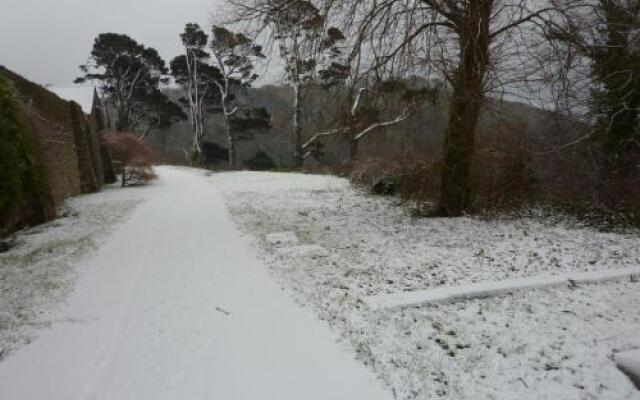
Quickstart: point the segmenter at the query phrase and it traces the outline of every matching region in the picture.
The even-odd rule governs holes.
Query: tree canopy
[[[173,121],[180,120],[186,117],[180,108],[171,102],[160,90],[160,85],[167,82],[167,69],[164,61],[155,49],[143,45],[126,35],[113,33],[102,33],[95,39],[91,55],[87,63],[79,67],[83,74],[76,79],[75,83],[97,82],[105,99],[105,103],[116,110],[116,129],[120,131],[148,131],[155,128],[165,126]]]

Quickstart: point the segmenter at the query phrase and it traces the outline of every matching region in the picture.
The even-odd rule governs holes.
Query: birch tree
[[[321,71],[327,71],[341,67],[334,60],[340,51],[337,45],[344,37],[340,29],[328,25],[327,12],[331,7],[326,7],[322,10],[307,0],[256,0],[243,2],[226,0],[236,8],[238,15],[237,20],[257,24],[270,35],[270,39],[274,42],[284,65],[286,79],[293,89],[292,114],[292,133],[293,155],[296,166],[302,166],[304,159],[302,120],[302,103],[306,88],[313,84]]]
[[[239,89],[250,85],[259,76],[254,71],[254,64],[257,59],[264,58],[261,47],[253,43],[251,39],[241,33],[234,33],[223,27],[214,25],[212,28],[211,49],[215,63],[221,74],[221,79],[214,82],[218,89],[220,100],[220,105],[225,124],[228,142],[229,166],[236,170],[238,166],[236,147],[237,139],[236,132],[232,129],[234,125],[233,119],[239,108],[234,101],[236,97],[235,92]]]
[[[293,89],[293,99],[292,110],[293,114],[292,125],[292,141],[294,145],[294,158],[296,166],[302,166],[304,160],[303,153],[303,142],[301,121],[302,117],[302,98],[305,85],[311,81],[316,65],[316,45],[324,24],[324,20],[318,8],[308,1],[300,1],[288,2],[275,0],[266,14],[266,21],[273,31],[281,57],[285,63],[286,76]]]
[[[219,102],[219,96],[216,85],[223,79],[219,69],[209,64],[211,56],[207,50],[207,46],[209,38],[199,25],[194,23],[190,23],[185,26],[184,32],[180,36],[185,52],[171,61],[171,71],[175,80],[183,89],[185,102],[189,111],[189,119],[192,135],[191,157],[195,161],[200,163],[202,155],[202,141],[205,136],[205,121],[207,112]]]

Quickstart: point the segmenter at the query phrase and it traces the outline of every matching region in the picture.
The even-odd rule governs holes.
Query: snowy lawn
[[[105,187],[101,193],[82,196],[68,200],[59,212],[61,217],[49,223],[20,231],[14,235],[15,246],[8,251],[0,254],[0,359],[4,357],[17,348],[31,341],[35,333],[35,328],[51,326],[55,322],[51,320],[52,311],[66,298],[76,280],[79,268],[83,266],[116,224],[124,220],[144,198],[145,188],[135,188],[124,190],[115,185]]]
[[[339,333],[347,347],[391,387],[398,399],[522,399],[640,399],[631,381],[615,367],[615,353],[640,347],[640,284],[630,279],[592,284],[567,285],[553,288],[524,290],[493,297],[417,307],[374,310],[364,305],[363,297],[501,280],[552,276],[635,267],[640,265],[640,236],[636,233],[619,234],[598,232],[575,223],[536,218],[483,220],[476,218],[438,219],[415,219],[395,199],[369,196],[351,188],[346,180],[333,177],[291,174],[241,172],[212,175],[209,179],[220,190],[235,221],[260,250],[260,255],[282,285],[290,290],[300,304],[310,307]]]
[[[80,273],[74,289],[61,309],[51,329],[40,331],[37,339],[0,361],[0,398],[9,400],[58,400],[81,399],[104,400],[361,400],[391,400],[393,396],[370,371],[335,343],[335,335],[308,310],[301,309],[281,290],[233,223],[218,192],[202,171],[187,168],[157,167],[158,180],[152,185],[139,191],[149,197],[100,247]],[[135,193],[132,188],[117,193]],[[104,200],[102,194],[92,197]]]

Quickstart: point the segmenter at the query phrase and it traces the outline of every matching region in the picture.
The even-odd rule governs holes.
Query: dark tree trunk
[[[188,161],[193,165],[197,165],[197,166],[201,165],[203,161],[203,157],[201,148],[199,144],[195,143],[192,146],[192,148],[190,156],[191,159]]]
[[[449,216],[459,216],[471,210],[473,202],[473,191],[471,179],[471,165],[474,152],[475,132],[484,96],[484,80],[489,61],[489,47],[490,43],[489,24],[494,1],[488,0],[470,0],[461,20],[459,30],[460,60],[453,84],[453,93],[449,107],[449,119],[445,134],[443,169],[441,179],[440,215]]]
[[[230,122],[227,116],[226,121],[226,126],[228,141],[228,155],[229,167],[234,170],[238,169],[237,168],[236,141],[236,139],[231,129]]]
[[[114,170],[113,166],[113,162],[109,153],[105,146],[101,144],[100,148],[104,177],[104,182],[110,184],[115,183],[117,180]]]
[[[352,164],[356,161],[358,154],[358,149],[359,141],[354,139],[355,138],[351,138],[350,141],[350,156],[349,160]]]
[[[301,93],[299,86],[296,84],[294,87],[293,118],[293,132],[294,154],[294,161],[296,167],[302,167],[304,160],[304,156],[303,149],[301,121],[302,114]]]
[[[124,106],[119,106],[117,111],[118,119],[116,125],[117,130],[120,132],[129,132],[131,128],[130,124],[129,115],[128,109]]]

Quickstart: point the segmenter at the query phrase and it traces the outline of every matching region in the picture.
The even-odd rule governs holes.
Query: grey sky
[[[179,34],[186,22],[196,22],[204,26],[209,25],[210,15],[220,10],[221,0],[2,0],[2,10],[0,17],[0,64],[40,84],[52,84],[59,87],[73,86],[72,80],[79,74],[77,66],[85,61],[90,53],[94,38],[98,33],[107,32],[125,33],[147,46],[155,47],[167,61],[180,52]]]

